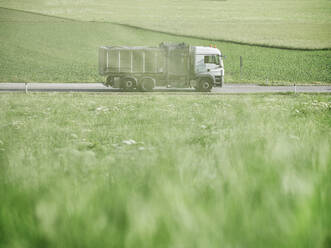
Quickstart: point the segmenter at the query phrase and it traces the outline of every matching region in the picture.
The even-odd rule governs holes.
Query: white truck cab
[[[224,66],[222,58],[222,55],[219,49],[211,47],[194,46],[193,48],[195,56],[195,70],[196,74],[206,73],[211,74],[215,77],[215,81],[217,85],[218,84],[222,86],[224,83]]]

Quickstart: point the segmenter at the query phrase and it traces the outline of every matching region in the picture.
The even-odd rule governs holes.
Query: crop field
[[[238,248],[331,248],[331,94],[288,94],[220,95],[193,93],[114,93],[0,93],[0,248],[41,247],[82,247],[211,248],[215,247]],[[331,84],[331,0],[158,0],[0,0],[0,82],[101,82],[105,80],[98,75],[98,47],[105,45],[155,46],[164,41],[203,46],[216,45],[225,57],[225,83],[247,83],[277,85],[302,84]],[[240,57],[243,57],[243,67],[240,73]]]
[[[107,23],[75,21],[0,8],[0,82],[100,82],[104,80],[97,73],[97,48],[102,45],[158,45],[161,41],[184,42],[194,45],[201,45],[208,46],[212,43],[217,45],[226,57],[225,62],[225,83],[235,83],[239,82],[254,83],[285,84],[293,84],[293,82],[300,84],[325,84],[331,82],[331,50],[319,51],[303,51],[279,49],[235,44],[224,42],[216,42],[209,40],[190,38],[149,31]],[[244,64],[241,78],[239,71],[239,59],[242,55]]]
[[[319,49],[324,48],[331,48],[331,35],[330,31],[331,19],[331,2],[327,0],[248,0],[183,0],[179,1],[171,0],[143,0],[139,1],[133,0],[68,0],[64,1],[46,0],[0,0],[0,6],[5,7],[27,10],[52,15],[72,18],[84,21],[97,21],[127,24],[154,30],[167,32],[180,35],[186,35],[210,39],[235,41],[244,43],[286,47]]]
[[[331,244],[331,197],[331,121],[331,95],[245,95],[217,96],[192,94],[188,95],[148,95],[66,94],[54,93],[26,94],[0,94],[0,247],[253,247],[315,247],[328,248]]]

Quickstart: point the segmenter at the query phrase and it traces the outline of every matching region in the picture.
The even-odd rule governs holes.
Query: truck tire
[[[125,78],[121,79],[121,88],[126,91],[133,91],[136,87],[136,79],[134,78],[128,77],[130,78]]]
[[[201,92],[210,92],[213,86],[212,80],[208,78],[201,78],[199,81],[198,85],[197,90]]]
[[[148,92],[153,90],[155,86],[155,79],[150,77],[146,78],[143,78],[140,83],[139,86],[141,87],[139,87],[141,91],[143,91]]]
[[[106,80],[107,81],[103,84],[108,87],[111,86],[113,87],[114,79],[112,76],[107,76]]]

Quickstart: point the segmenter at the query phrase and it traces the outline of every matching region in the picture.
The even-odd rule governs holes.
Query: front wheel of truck
[[[198,85],[197,90],[201,92],[210,92],[213,86],[212,80],[208,78],[202,78],[201,80],[200,78]]]

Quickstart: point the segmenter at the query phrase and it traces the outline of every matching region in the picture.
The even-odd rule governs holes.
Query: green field
[[[237,95],[219,96],[191,94],[187,95],[154,95],[61,94],[55,93],[25,94],[0,94],[0,247],[202,247],[315,247],[328,248],[331,244],[331,197],[331,146],[331,95]]]
[[[64,1],[46,0],[1,0],[0,6],[27,10],[52,15],[82,20],[111,22],[134,25],[140,27],[182,35],[188,35],[196,37],[203,37],[208,39],[236,41],[252,44],[301,48],[331,48],[331,2],[327,0],[229,0],[161,0],[157,1],[151,0],[100,0],[96,1],[90,0],[68,0]]]
[[[267,81],[271,84],[307,83],[322,84],[331,83],[331,50],[325,51],[300,51],[258,47],[206,40],[182,37],[106,23],[73,21],[0,8],[0,82],[100,82],[104,80],[97,73],[97,50],[100,45],[158,45],[161,41],[184,42],[194,45],[208,45],[214,42],[227,57],[224,62],[226,75],[225,82],[230,83],[244,82],[249,83],[263,83]],[[239,56],[243,57],[244,64],[242,78],[239,73]]]
[[[140,247],[207,248],[211,247],[240,248],[331,248],[331,94],[291,94],[217,95],[193,93],[114,93],[110,94],[58,93],[0,93],[0,248],[44,247]],[[331,0],[184,0],[180,1],[168,0],[97,0],[0,0],[0,82],[100,82],[105,80],[98,75],[98,48],[103,45],[156,46],[162,41],[177,42],[206,46],[215,43],[225,56],[225,83],[292,84],[331,84]],[[244,63],[242,75],[238,72],[240,55]]]

